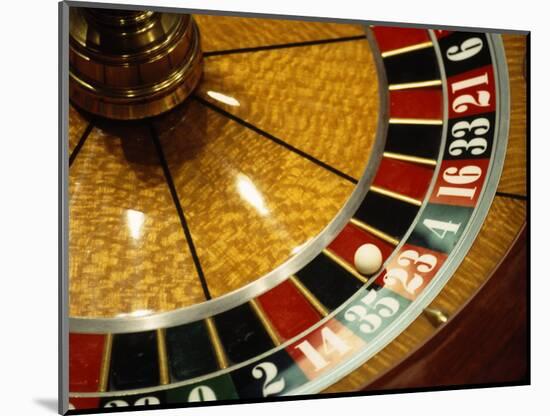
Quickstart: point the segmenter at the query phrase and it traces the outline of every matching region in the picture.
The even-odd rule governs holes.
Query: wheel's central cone
[[[190,15],[163,13],[148,11],[117,11],[101,9],[71,8],[70,26],[70,97],[74,103],[86,111],[108,118],[126,120],[154,116],[169,110],[186,99],[199,82],[202,72],[202,56],[198,29]]]

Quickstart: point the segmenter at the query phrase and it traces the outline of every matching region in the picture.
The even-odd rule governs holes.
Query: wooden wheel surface
[[[117,122],[95,117],[73,106],[69,107],[70,282],[70,407],[76,409],[174,404],[211,400],[258,399],[280,395],[349,392],[361,389],[423,386],[387,382],[392,376],[399,381],[399,368],[406,368],[408,358],[452,324],[458,327],[471,299],[489,281],[501,278],[493,273],[525,224],[527,211],[526,142],[525,36],[441,31],[335,23],[193,15],[201,35],[204,66],[202,79],[191,97],[168,113],[141,121]],[[353,264],[357,248],[367,242],[379,247],[385,265],[374,275],[361,275]],[[501,378],[490,382],[512,381],[499,373]],[[459,378],[450,384],[473,381]]]

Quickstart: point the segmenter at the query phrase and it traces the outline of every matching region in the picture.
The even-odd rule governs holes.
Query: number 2
[[[282,377],[275,381],[278,374],[278,369],[273,363],[269,362],[264,362],[257,365],[252,369],[252,374],[255,379],[261,379],[265,376],[265,381],[263,385],[262,390],[263,397],[265,397],[279,393],[284,390],[285,386],[285,381],[283,377]]]

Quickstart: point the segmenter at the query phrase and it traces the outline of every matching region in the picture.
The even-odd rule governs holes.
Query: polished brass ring
[[[123,120],[140,119],[157,115],[169,110],[184,101],[198,85],[202,74],[202,55],[199,30],[191,16],[154,13],[128,15],[122,16],[105,16],[104,12],[94,13],[87,8],[75,16],[70,41],[70,97],[75,105],[88,112],[107,118]]]

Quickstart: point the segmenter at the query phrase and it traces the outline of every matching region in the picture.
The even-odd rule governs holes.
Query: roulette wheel
[[[475,300],[491,305],[486,289],[507,287],[494,271],[526,227],[526,36],[358,24],[95,9],[69,8],[70,105],[68,110],[69,192],[69,409],[76,412],[94,409],[177,406],[208,401],[257,400],[274,397],[376,390],[391,386],[420,387],[399,375],[415,373],[411,360],[463,321]],[[520,263],[512,301],[525,298],[525,263]],[[510,381],[510,374],[491,381]],[[459,355],[460,363],[472,362]]]

